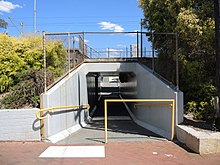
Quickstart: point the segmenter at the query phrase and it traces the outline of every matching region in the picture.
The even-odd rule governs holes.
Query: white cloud
[[[4,12],[8,13],[12,12],[10,11],[17,8],[21,8],[23,7],[17,4],[14,4],[8,1],[1,0],[0,3],[0,12]]]
[[[116,24],[109,22],[99,22],[101,23],[97,23],[99,24],[101,29],[104,30],[111,30],[115,32],[123,32],[124,30],[124,28],[117,24]]]

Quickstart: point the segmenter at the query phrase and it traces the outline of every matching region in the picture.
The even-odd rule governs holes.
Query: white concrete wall
[[[0,140],[6,141],[10,140],[14,141],[25,140],[36,141],[34,140],[40,141],[40,130],[39,125],[40,127],[40,122],[37,118],[36,120],[35,114],[38,109],[8,109],[4,110],[0,110]]]

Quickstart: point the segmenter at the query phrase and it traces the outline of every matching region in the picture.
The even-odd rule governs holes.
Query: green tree
[[[17,108],[28,105],[33,106],[38,106],[39,96],[44,86],[43,83],[43,73],[42,71],[44,59],[43,52],[42,36],[29,36],[16,38],[4,34],[0,34],[0,94],[8,92],[3,99],[0,104],[1,107],[8,108]],[[48,41],[46,45],[47,65],[48,81],[48,85],[53,82],[53,80],[63,74],[64,68],[64,64],[66,60],[66,50],[62,42],[56,41]]]
[[[139,5],[143,10],[145,18],[143,22],[144,27],[150,31],[159,32],[178,32],[179,45],[180,73],[180,89],[184,91],[186,105],[194,105],[192,106],[187,106],[188,110],[192,109],[196,105],[195,117],[201,119],[209,119],[213,114],[213,109],[212,98],[215,94],[215,61],[214,18],[214,5],[212,0],[143,0],[139,0]],[[169,39],[167,35],[155,35],[155,46],[158,56],[158,60],[159,66],[156,70],[168,79],[174,79],[173,69],[175,53],[175,42]],[[194,101],[197,104],[186,104]],[[207,114],[202,112],[207,109]],[[197,114],[201,112],[202,116]],[[212,110],[209,110],[211,106]]]

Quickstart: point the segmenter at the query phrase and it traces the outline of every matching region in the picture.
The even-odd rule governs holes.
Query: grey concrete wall
[[[43,95],[43,108],[53,107],[58,106],[73,105],[77,105],[88,104],[88,99],[87,82],[86,75],[91,72],[118,72],[122,69],[126,71],[132,71],[132,66],[119,63],[99,63],[98,65],[95,63],[84,63],[78,68],[63,79],[52,88],[48,90],[46,94]],[[88,110],[76,111],[70,111],[69,110],[67,114],[66,111],[60,110],[61,111],[52,112],[48,114],[45,120],[45,134],[46,138],[51,139],[51,137],[55,135],[60,136],[59,132],[60,133],[68,129],[74,128],[78,126],[81,126],[84,122],[88,120],[89,116]]]
[[[40,141],[40,130],[39,125],[40,127],[40,122],[37,118],[36,120],[35,114],[38,109],[15,109],[9,110],[11,109],[7,109],[5,110],[0,110],[0,140],[6,141],[10,140],[14,141],[25,140],[36,141],[34,140]]]
[[[43,108],[50,107],[68,105],[79,105],[88,103],[88,99],[87,84],[86,75],[91,72],[133,72],[136,76],[136,80],[132,80],[130,84],[132,87],[132,94],[134,98],[153,99],[168,99],[170,98],[175,99],[180,103],[175,109],[176,114],[175,115],[176,123],[180,123],[183,118],[183,105],[179,105],[183,103],[182,92],[177,92],[172,89],[166,84],[153,75],[148,69],[137,63],[85,63],[71,73],[52,88],[43,96]],[[157,129],[156,133],[160,133],[162,130],[162,135],[168,138],[170,137],[171,125],[171,110],[167,109],[167,107],[153,108],[145,108],[132,109],[132,112],[137,119],[143,123],[145,123],[149,126],[153,126],[148,128],[155,132],[155,130],[150,128],[155,128]],[[80,124],[88,119],[88,113],[87,109],[82,111],[75,111],[77,112],[69,111],[68,113],[64,113],[61,111],[54,113],[49,113],[48,117],[45,121],[46,131],[46,138],[54,135],[65,130]],[[125,84],[129,86],[129,83]]]
[[[43,95],[43,106],[44,108],[48,107],[65,106],[77,105],[88,104],[87,90],[86,75],[80,72],[81,68],[78,68],[77,70],[71,73],[65,78],[57,84],[54,87],[47,91],[47,93]],[[83,125],[83,124],[88,118],[89,117],[88,110],[79,110],[75,111],[71,110],[56,110],[58,111],[50,112],[47,116],[47,117],[45,121],[45,134],[46,138],[48,138],[63,131],[73,127]]]
[[[183,93],[180,91],[177,92],[168,85],[159,79],[154,75],[152,74],[150,70],[142,65],[138,64],[137,63],[135,72],[137,81],[137,93],[136,98],[145,99],[143,98],[152,99],[175,99],[176,106],[175,107],[175,125],[181,123],[183,120]],[[169,107],[139,107],[136,109],[132,109],[133,114],[141,121],[154,127],[156,128],[151,130],[166,137],[169,139],[171,136],[171,108]]]

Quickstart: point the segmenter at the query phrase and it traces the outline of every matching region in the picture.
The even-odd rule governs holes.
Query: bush
[[[31,36],[19,38],[11,37],[4,34],[0,34],[0,90],[0,94],[9,90],[9,88],[17,84],[20,80],[20,73],[26,70],[38,69],[38,70],[43,68],[43,57],[42,36]],[[47,66],[53,73],[54,77],[58,77],[63,73],[63,69],[66,58],[66,50],[62,42],[56,41],[48,41],[46,46],[47,62]]]
[[[214,120],[215,109],[214,108],[214,97],[216,94],[216,90],[214,86],[210,84],[201,84],[203,85],[198,85],[198,90],[192,91],[191,94],[196,100],[188,102],[186,105],[186,113],[188,113],[188,112],[193,114],[194,119],[203,120],[211,122]]]
[[[32,107],[39,107],[40,104],[39,99],[40,94],[43,93],[44,89],[44,73],[42,69],[40,70],[34,70],[26,71],[20,74],[20,76],[21,80],[15,86],[11,88],[10,92],[4,97],[0,104],[0,107],[5,109],[10,108]],[[48,70],[47,73],[47,83],[50,84],[51,84],[53,80],[52,76],[52,72]]]
[[[187,103],[187,108],[188,112],[189,112],[193,114],[193,118],[199,120],[204,120],[210,122],[212,122],[214,119],[214,114],[215,112],[213,102],[201,102],[197,103],[194,101],[190,102]]]

